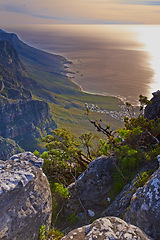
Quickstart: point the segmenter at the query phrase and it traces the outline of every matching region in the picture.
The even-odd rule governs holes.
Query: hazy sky
[[[148,0],[13,0],[0,0],[0,22],[2,26],[13,24],[53,24],[57,23],[68,24],[76,23],[83,24],[116,23],[139,23],[156,24],[160,24],[160,1]]]

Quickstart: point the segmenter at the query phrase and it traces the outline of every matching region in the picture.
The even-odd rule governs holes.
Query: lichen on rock
[[[118,239],[125,240],[149,240],[148,236],[143,233],[139,228],[132,225],[128,224],[124,221],[118,218],[114,217],[105,217],[107,218],[102,218],[98,219],[91,224],[74,230],[69,233],[64,237],[63,236],[62,240],[92,240],[90,239],[99,240],[105,240],[110,239],[114,240]]]
[[[144,187],[139,188],[133,196],[131,202],[130,206],[125,216],[125,220],[130,223],[134,224],[139,227],[150,236],[158,240],[160,239],[160,187],[160,167],[150,178],[148,182],[144,185]]]
[[[50,188],[48,181],[41,168],[43,163],[42,159],[39,159],[29,152],[25,152],[20,154],[15,155],[8,160],[4,162],[0,160],[0,207],[1,211],[0,220],[0,233],[1,239],[8,240],[14,239],[19,240],[25,240],[38,239],[39,230],[42,225],[46,225],[46,230],[50,230],[49,229],[51,222],[52,204]]]

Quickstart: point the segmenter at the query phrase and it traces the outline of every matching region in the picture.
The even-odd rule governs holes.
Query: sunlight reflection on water
[[[139,41],[144,43],[144,48],[142,48],[150,54],[150,65],[154,72],[154,75],[152,81],[150,85],[150,92],[153,92],[158,90],[159,88],[160,90],[160,26],[158,25],[152,25],[148,26],[139,26],[135,27],[135,29],[138,34],[138,39]]]
[[[120,96],[135,105],[138,101],[138,96],[141,94],[151,97],[151,93],[159,89],[160,75],[160,50],[159,46],[160,42],[160,25],[77,25],[44,25],[40,26],[19,27],[11,30],[15,32],[24,40],[31,45],[49,52],[59,54],[65,56],[75,64],[69,66],[69,70],[74,72],[72,80],[76,83],[81,86],[84,91],[115,96]]]

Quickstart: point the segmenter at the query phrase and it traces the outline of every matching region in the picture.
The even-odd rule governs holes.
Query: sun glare
[[[153,92],[158,90],[159,88],[160,90],[160,25],[154,25],[146,26],[142,25],[144,26],[136,26],[135,29],[138,34],[139,41],[140,41],[144,44],[144,48],[142,50],[146,51],[149,53],[150,57],[150,65],[154,72],[154,77],[152,82],[150,86],[150,92]]]

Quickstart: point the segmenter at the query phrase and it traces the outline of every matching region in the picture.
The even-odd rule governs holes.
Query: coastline
[[[64,56],[60,55],[60,56],[65,58],[67,62],[68,63],[64,63],[64,68],[67,69],[66,73],[65,74],[69,81],[70,81],[76,85],[81,92],[92,95],[97,96],[113,97],[117,98],[118,99],[125,105],[125,104],[127,101],[127,99],[125,97],[116,95],[110,95],[106,93],[91,92],[83,89],[84,88],[75,81],[74,80],[75,76],[74,78],[75,72],[69,70],[70,69],[70,65],[72,65],[73,67],[74,63],[70,60],[69,60]],[[137,105],[132,105],[136,107],[137,106],[139,105]],[[137,103],[138,104],[138,100]]]
[[[154,73],[151,67],[149,56],[147,51],[143,49],[143,42],[136,38],[132,39],[125,26],[121,26],[122,32],[127,33],[119,39],[115,38],[115,34],[119,28],[115,27],[114,28],[106,26],[105,28],[94,28],[92,30],[93,35],[88,35],[88,31],[90,31],[90,25],[80,28],[77,25],[75,28],[76,32],[69,26],[62,27],[64,26],[50,26],[47,30],[42,28],[40,29],[35,28],[27,30],[19,28],[15,29],[24,41],[33,47],[54,55],[62,56],[62,78],[64,78],[67,73],[66,82],[68,77],[73,89],[74,86],[80,90],[89,94],[97,95],[118,97],[120,99],[124,102],[128,101],[134,105],[138,105],[138,99],[140,94],[149,97],[150,99],[152,91],[150,91]],[[57,65],[54,73],[60,73],[60,67]],[[97,33],[101,29],[102,33],[100,39]],[[63,69],[63,63],[68,65],[68,69]],[[131,27],[130,32],[134,33],[135,29]],[[68,59],[68,60],[63,62],[63,58]],[[73,64],[70,64],[70,58]],[[127,37],[129,41],[125,41]]]

